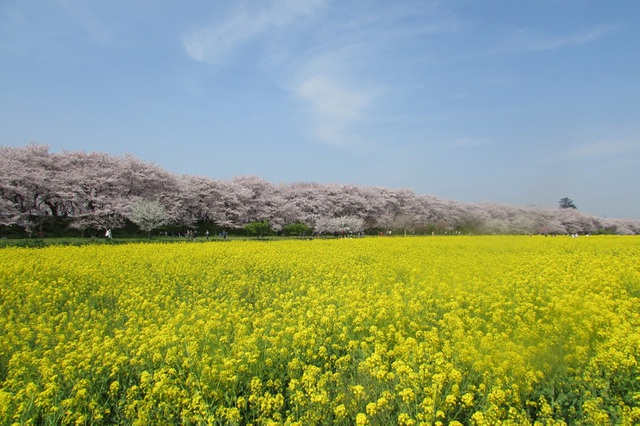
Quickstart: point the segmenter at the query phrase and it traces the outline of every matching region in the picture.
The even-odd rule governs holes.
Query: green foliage
[[[573,209],[577,209],[576,205],[574,203],[570,198],[566,197],[564,198],[562,198],[559,202],[559,206],[561,209],[565,209],[569,208]]]
[[[270,234],[272,231],[267,220],[259,221],[251,222],[243,226],[243,229],[250,235],[259,237]]]
[[[285,226],[283,229],[283,234],[290,236],[295,236],[310,235],[313,229],[307,225],[303,223],[296,222]]]

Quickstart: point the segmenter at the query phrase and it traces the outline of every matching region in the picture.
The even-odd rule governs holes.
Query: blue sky
[[[129,153],[174,172],[223,179],[252,173],[274,183],[333,182],[400,188],[460,201],[481,201],[557,208],[559,198],[571,197],[580,210],[599,216],[640,218],[640,2],[635,0],[603,1],[542,0],[520,1],[380,1],[280,0],[245,1],[1,0],[0,5],[0,145],[23,146],[32,141],[49,145],[52,151],[99,151],[119,155]]]

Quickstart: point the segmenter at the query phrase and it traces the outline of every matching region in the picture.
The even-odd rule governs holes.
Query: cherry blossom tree
[[[13,208],[8,209],[14,213],[19,213],[19,217],[10,220],[22,227],[30,234],[45,221],[47,216],[58,216],[58,206],[62,199],[55,193],[55,185],[53,181],[57,173],[47,146],[33,143],[23,148],[15,148],[3,147],[0,156],[0,177],[2,187],[1,191],[3,199],[13,204]]]
[[[70,197],[70,205],[69,216],[71,220],[69,226],[82,231],[89,229],[113,228],[121,226],[124,222],[126,208],[129,203],[124,197],[120,185],[118,172],[120,159],[103,153],[65,152],[59,155],[60,167],[69,171],[59,177],[59,183]]]
[[[244,215],[241,219],[242,222],[246,223],[273,219],[277,210],[277,199],[274,197],[275,189],[273,185],[265,180],[256,176],[237,176],[231,180],[237,187],[237,193],[241,203],[245,206]]]
[[[640,221],[630,219],[620,218],[606,218],[602,221],[605,232],[617,234],[622,235],[635,235],[640,234]]]
[[[22,215],[16,207],[14,203],[9,200],[0,197],[0,225],[9,226],[15,225],[22,226]]]
[[[177,189],[175,193],[167,196],[167,201],[171,200],[169,210],[169,214],[173,222],[182,225],[190,226],[197,221],[208,222],[212,221],[215,215],[214,211],[217,195],[217,189],[214,181],[203,177],[183,175],[179,177],[177,181]]]
[[[157,200],[153,201],[141,200],[134,203],[128,216],[129,220],[137,225],[142,230],[149,233],[149,238],[151,238],[151,231],[168,223],[170,218],[165,207]]]
[[[79,230],[121,227],[136,202],[157,199],[165,208],[171,224],[193,227],[197,223],[238,230],[248,223],[267,221],[274,230],[280,231],[291,224],[303,224],[321,232],[356,232],[366,228],[392,230],[396,232],[419,232],[544,233],[591,233],[595,232],[640,233],[640,221],[632,219],[599,219],[571,208],[547,209],[486,203],[461,203],[428,195],[416,195],[412,190],[375,187],[362,187],[351,184],[296,183],[275,185],[255,176],[239,176],[229,180],[216,180],[205,177],[175,175],[154,164],[142,161],[131,155],[120,157],[102,153],[68,152],[51,153],[46,145],[33,143],[21,148],[0,147],[0,225],[21,227],[29,233],[49,223],[62,223]]]
[[[293,223],[297,221],[309,225],[314,224],[317,219],[321,217],[329,217],[333,216],[332,208],[326,198],[326,194],[327,190],[326,186],[316,183],[295,183],[285,187],[282,192],[283,204],[283,216],[287,223]]]
[[[352,216],[339,216],[341,217],[325,218],[320,218],[316,221],[314,229],[318,234],[349,234],[362,232],[364,229],[364,221],[360,218]]]

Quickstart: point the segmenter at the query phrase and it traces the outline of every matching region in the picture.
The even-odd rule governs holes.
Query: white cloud
[[[372,101],[372,95],[364,91],[355,89],[325,75],[311,75],[300,82],[295,89],[298,96],[308,103],[312,112],[314,121],[314,134],[321,142],[333,145],[346,145],[354,141],[353,136],[350,131],[350,127],[355,124],[363,118],[363,114]]]
[[[347,120],[353,120],[359,118],[361,110],[366,103],[366,97],[344,87],[340,87],[338,83],[324,76],[313,76],[303,82],[298,88],[298,93],[302,96],[310,101],[315,111],[320,115],[335,118]]]
[[[282,89],[290,93],[305,106],[311,126],[310,132],[320,142],[328,145],[353,147],[362,144],[362,124],[370,120],[384,90],[394,91],[376,72],[396,49],[405,49],[408,43],[439,33],[455,31],[458,24],[450,17],[440,18],[431,4],[419,2],[403,4],[390,3],[381,8],[358,3],[342,8],[334,4],[325,8],[325,0],[280,0],[263,3],[244,2],[215,25],[193,31],[183,38],[183,45],[189,56],[196,60],[212,64],[221,64],[229,60],[236,51],[257,40],[268,40],[261,54],[260,65]]]
[[[371,91],[355,85],[353,76],[357,73],[352,60],[358,55],[361,46],[358,40],[352,40],[351,28],[322,27],[326,37],[315,38],[311,43],[304,43],[304,49],[293,52],[283,45],[270,46],[263,53],[262,64],[267,72],[287,91],[291,93],[308,108],[312,134],[320,142],[335,146],[353,145],[357,138],[353,126],[360,121],[373,98]],[[193,59],[213,64],[220,64],[229,58],[236,50],[258,38],[268,37],[270,32],[275,30],[293,37],[302,30],[301,18],[312,17],[320,13],[325,0],[300,1],[296,0],[280,0],[271,2],[262,7],[249,3],[237,8],[217,25],[193,31],[183,39],[184,48]]]
[[[323,6],[324,0],[299,1],[291,0],[276,0],[265,4],[261,2],[251,3],[243,3],[236,9],[222,22],[207,28],[203,28],[193,31],[183,38],[183,45],[189,56],[196,60],[211,63],[219,63],[236,48],[272,29],[285,26],[294,23],[298,18],[313,15]]]

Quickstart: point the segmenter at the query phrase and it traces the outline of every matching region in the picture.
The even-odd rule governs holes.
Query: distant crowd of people
[[[185,232],[180,232],[176,235],[173,234],[166,231],[162,232],[158,235],[166,237],[173,237],[175,236],[185,238],[191,241],[196,241],[198,236],[198,230],[188,230]],[[104,237],[107,239],[112,239],[112,231],[110,228],[105,230]],[[217,235],[226,241],[228,235],[227,231],[225,229]],[[207,229],[204,234],[205,239],[209,242],[210,233]]]
[[[178,232],[177,236],[172,233],[164,232],[159,235],[162,236],[171,237],[175,236],[187,239],[191,241],[197,241],[198,235],[198,230],[188,230],[185,232]],[[228,236],[227,230],[224,230],[217,235],[225,240],[226,240]],[[209,230],[205,230],[204,234],[205,240],[209,241],[211,235]]]

